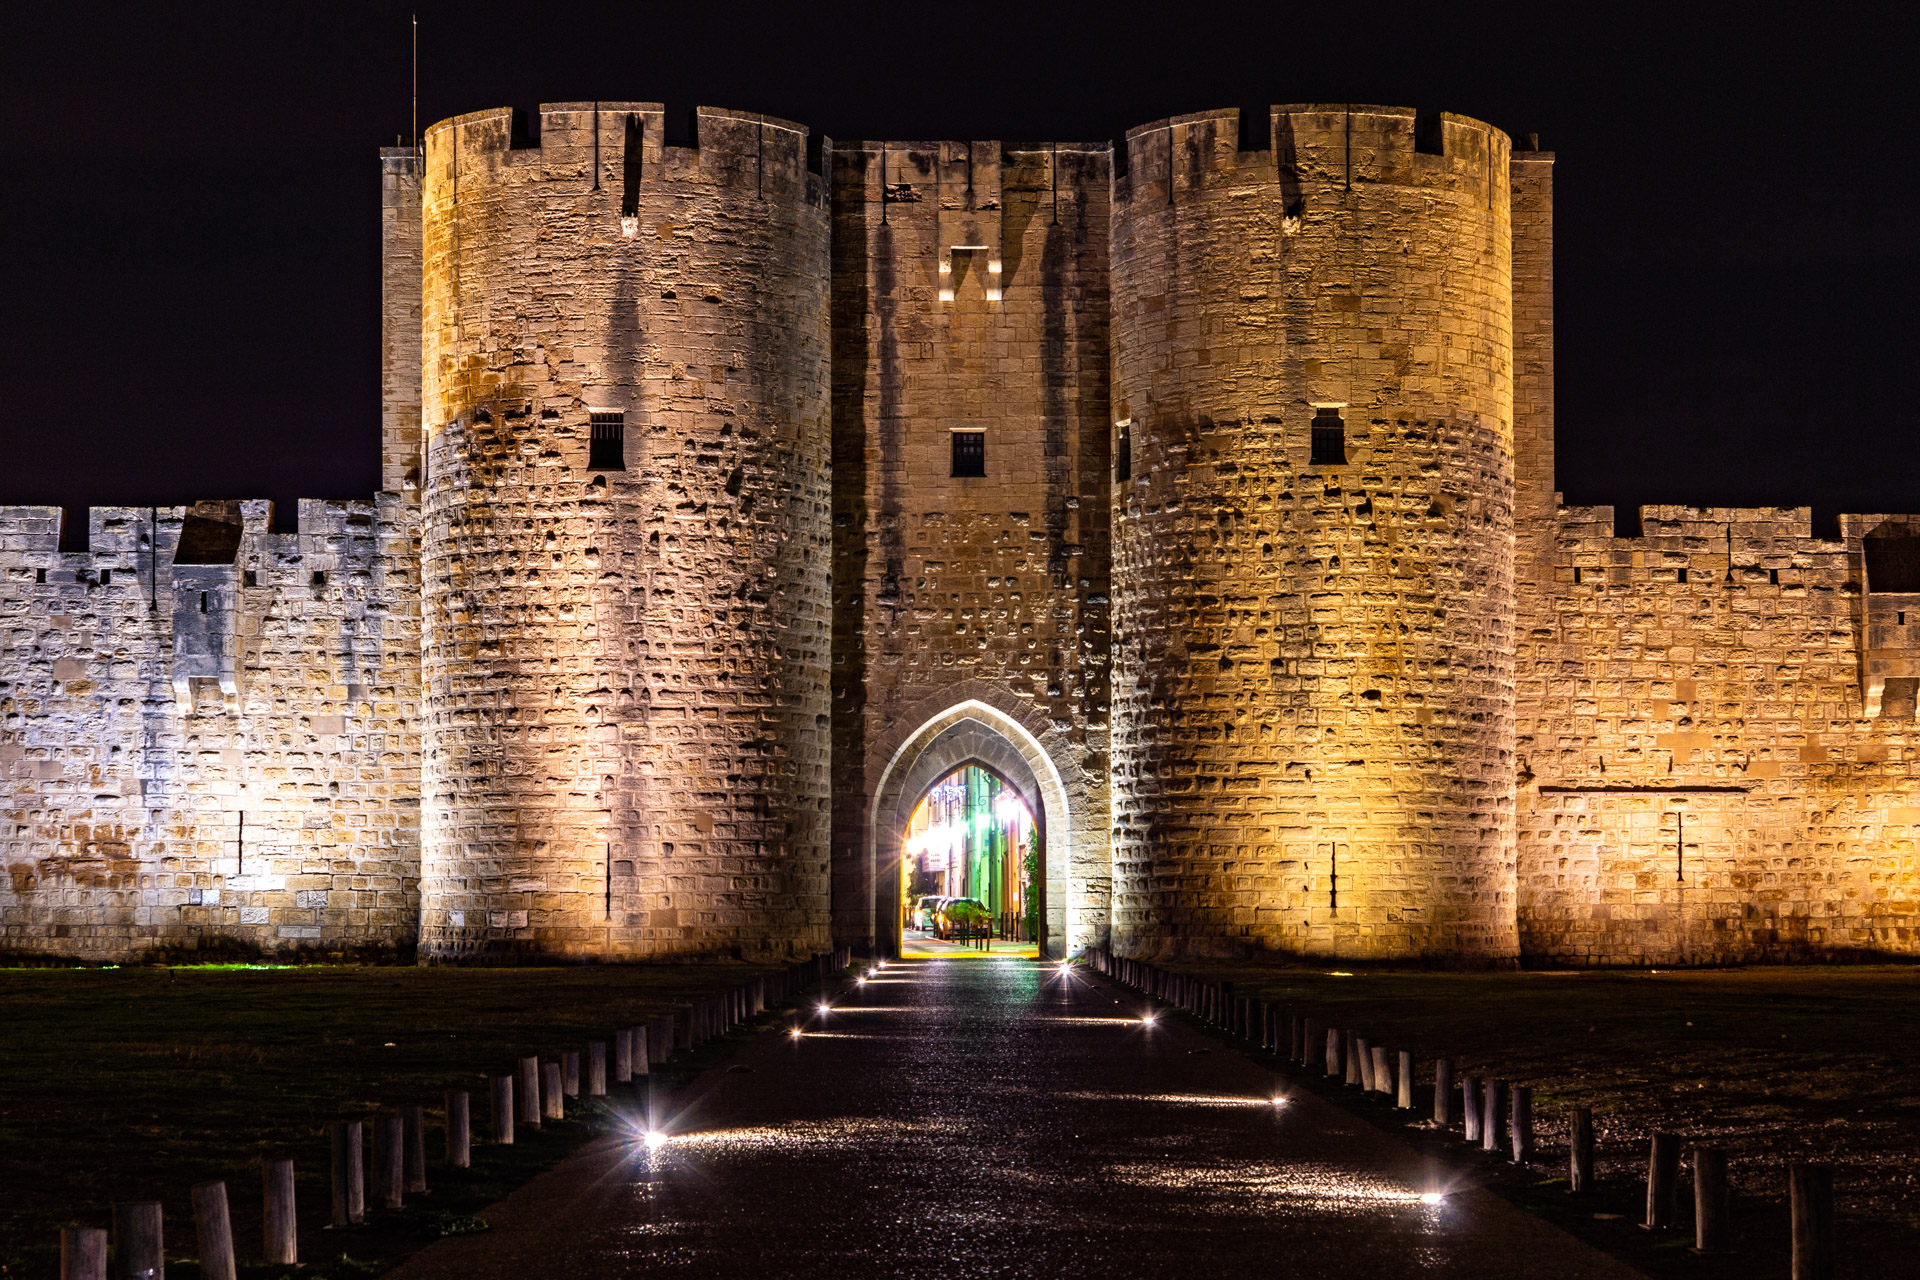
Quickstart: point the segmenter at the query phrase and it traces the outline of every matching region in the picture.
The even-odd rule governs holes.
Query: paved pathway
[[[493,1232],[439,1242],[391,1275],[401,1280],[486,1280],[493,1277],[1023,1277],[1424,1276],[1617,1280],[1638,1274],[1473,1187],[1454,1187],[1438,1206],[1420,1202],[1429,1177],[1423,1157],[1310,1093],[1275,1107],[1271,1073],[1170,1018],[1144,1027],[1139,997],[1079,972],[1069,979],[1029,960],[899,962],[810,1022],[802,1039],[771,1033],[689,1087],[677,1113],[658,1118],[671,1139],[654,1152],[638,1141],[600,1141],[488,1212]]]

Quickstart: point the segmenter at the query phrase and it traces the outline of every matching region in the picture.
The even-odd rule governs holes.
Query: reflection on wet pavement
[[[1171,1017],[1144,1024],[1139,999],[1092,979],[1026,960],[907,962],[796,1016],[800,1037],[778,1030],[752,1043],[737,1060],[750,1071],[715,1070],[632,1122],[625,1138],[597,1145],[496,1208],[496,1231],[437,1244],[395,1274],[408,1280],[547,1274],[581,1276],[1169,1276],[1295,1273],[1500,1277],[1624,1277],[1633,1273],[1470,1187],[1446,1187],[1405,1147],[1309,1094],[1288,1098],[1282,1081],[1235,1052],[1193,1053],[1211,1044]]]

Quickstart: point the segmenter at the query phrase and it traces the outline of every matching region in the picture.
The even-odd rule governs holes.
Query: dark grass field
[[[114,1200],[159,1199],[165,1203],[170,1276],[197,1276],[189,1190],[195,1181],[225,1179],[241,1258],[260,1256],[260,1159],[285,1155],[295,1160],[303,1277],[346,1277],[373,1273],[445,1232],[475,1229],[484,1207],[566,1154],[639,1101],[616,1090],[612,1108],[580,1098],[565,1121],[501,1147],[488,1143],[486,1075],[509,1072],[518,1056],[549,1058],[750,978],[760,971],[743,965],[473,969],[391,967],[0,969],[0,1276],[55,1276],[60,1225],[107,1226]],[[329,1207],[327,1124],[410,1104],[425,1105],[429,1192],[396,1215],[370,1209],[366,1229],[324,1230]],[[441,1164],[443,1094],[454,1087],[472,1093],[473,1168],[455,1172]],[[707,1046],[675,1075],[726,1049],[724,1041]],[[289,1273],[289,1267],[242,1269],[264,1278]]]
[[[1201,977],[1234,981],[1237,994],[1272,1000],[1390,1048],[1413,1050],[1418,1066],[1414,1113],[1320,1080],[1305,1085],[1332,1096],[1581,1236],[1654,1275],[1710,1279],[1788,1274],[1787,1162],[1796,1159],[1833,1164],[1843,1276],[1920,1278],[1920,967],[1808,967],[1725,970],[1480,973],[1183,964],[1170,967]],[[1729,1258],[1692,1256],[1692,1185],[1682,1168],[1680,1232],[1641,1231],[1648,1144],[1655,1130],[1728,1150],[1739,1252]],[[1445,1055],[1456,1072],[1532,1085],[1540,1155],[1525,1171],[1474,1152],[1460,1140],[1458,1091],[1450,1136],[1414,1127],[1431,1116],[1431,1062]],[[1570,1108],[1582,1104],[1595,1112],[1597,1195],[1577,1199],[1566,1192]]]

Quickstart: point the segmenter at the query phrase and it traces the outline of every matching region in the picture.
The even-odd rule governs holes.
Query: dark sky
[[[1375,102],[1463,112],[1515,132],[1536,131],[1558,156],[1559,483],[1570,502],[1814,505],[1817,511],[1920,511],[1920,452],[1912,444],[1920,111],[1915,88],[1916,23],[1911,6],[1601,5],[1168,4],[1164,6],[628,4],[603,8],[525,1],[511,5],[422,4],[421,121],[490,106],[602,98],[770,111],[844,138],[1102,139],[1167,114],[1266,101]],[[377,147],[408,131],[408,5],[285,4],[241,7],[16,5],[0,30],[7,405],[0,429],[0,502],[162,504],[212,496],[339,497],[368,494],[378,485]]]

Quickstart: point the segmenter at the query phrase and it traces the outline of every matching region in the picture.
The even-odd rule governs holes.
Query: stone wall
[[[59,551],[59,508],[0,508],[0,787],[4,787],[6,884],[0,886],[0,950],[111,961],[186,954],[410,953],[418,920],[418,584],[415,535],[403,504],[385,494],[373,502],[301,503],[299,533],[271,533],[269,503],[202,504],[199,526],[216,530],[215,551],[175,565],[188,508],[92,508],[87,551]]]
[[[437,958],[812,954],[827,943],[829,478],[827,146],[783,120],[700,108],[690,145],[669,145],[657,103],[573,103],[542,106],[536,130],[516,130],[510,111],[484,111],[436,124],[425,136],[422,401],[425,415],[426,733],[422,951]],[[621,457],[594,467],[590,438],[596,418]]]
[[[1116,412],[1130,466],[1115,493],[1114,939],[1122,953],[1228,954],[1264,950],[1351,957],[1510,961],[1516,951],[1512,899],[1512,304],[1507,137],[1482,123],[1444,114],[1424,123],[1404,108],[1274,107],[1266,119],[1243,121],[1234,110],[1181,117],[1130,131],[1125,175],[1117,174],[1113,247]],[[1344,458],[1314,460],[1314,422],[1344,436]]]
[[[1920,539],[1902,517],[1844,516],[1838,541],[1813,538],[1808,510],[1642,508],[1640,537],[1615,537],[1611,507],[1562,510],[1551,578],[1526,584],[1536,622],[1518,644],[1519,924],[1523,955],[1536,962],[1577,965],[1714,963],[1920,953],[1920,740],[1913,717],[1913,675],[1895,674],[1896,696],[1873,701],[1862,658],[1872,649],[1883,664],[1908,673],[1920,651],[1919,597],[1870,590],[1866,546],[1878,538],[1909,554]]]
[[[989,708],[981,732],[1031,738],[1042,759],[1036,773],[1058,772],[1065,825],[1046,827],[1049,946],[1080,948],[1104,936],[1107,913],[1108,413],[1107,261],[1109,173],[1105,146],[976,142],[851,142],[834,148],[835,939],[892,941],[898,899],[898,831],[876,829],[872,810],[890,769],[912,771],[917,732],[967,700]],[[954,476],[954,433],[983,436],[984,476]]]

